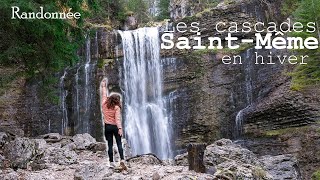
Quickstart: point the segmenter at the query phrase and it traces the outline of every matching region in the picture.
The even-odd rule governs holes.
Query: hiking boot
[[[127,165],[126,167],[125,162],[126,161],[122,160],[120,162],[120,167],[122,170],[123,171],[127,171]]]

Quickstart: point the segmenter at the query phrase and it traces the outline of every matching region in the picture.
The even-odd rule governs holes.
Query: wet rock
[[[95,137],[94,139],[90,134],[86,133],[84,134],[78,134],[72,137],[72,139],[75,145],[76,145],[76,149],[80,150],[84,150],[90,147],[90,145],[96,143]]]
[[[272,175],[272,179],[278,180],[283,179],[302,179],[301,177],[297,159],[292,155],[288,154],[284,155],[274,156],[262,156],[260,159],[264,168]]]
[[[51,133],[47,134],[40,136],[47,142],[54,142],[52,143],[57,142],[61,141],[62,138],[60,134],[58,133]]]
[[[31,140],[27,138],[17,138],[13,141],[12,141],[4,146],[4,155],[10,162],[10,166],[13,168],[27,168],[27,163],[35,156],[36,152],[36,145],[35,141]]]
[[[127,161],[130,163],[140,164],[151,165],[158,165],[162,163],[161,161],[156,155],[152,154],[147,154],[143,155],[139,155],[128,159]]]

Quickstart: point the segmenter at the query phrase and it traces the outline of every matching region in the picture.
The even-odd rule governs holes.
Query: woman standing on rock
[[[115,166],[113,159],[113,136],[115,136],[116,141],[121,160],[120,165],[121,167],[125,167],[124,162],[124,158],[122,145],[121,140],[123,133],[121,122],[121,109],[120,96],[115,94],[110,96],[109,98],[107,95],[106,84],[106,80],[103,80],[102,85],[101,83],[102,89],[102,112],[104,117],[105,129],[105,136],[108,143],[108,152],[110,163],[111,166]]]

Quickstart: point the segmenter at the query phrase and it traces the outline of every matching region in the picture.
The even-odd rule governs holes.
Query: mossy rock
[[[114,59],[99,59],[98,62],[98,68],[102,68],[106,65],[112,65],[114,63]]]
[[[320,169],[317,170],[317,171],[313,173],[311,178],[313,179],[311,180],[320,180]]]

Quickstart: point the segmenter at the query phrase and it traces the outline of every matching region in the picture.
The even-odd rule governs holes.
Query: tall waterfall
[[[67,73],[66,69],[60,79],[60,107],[62,112],[61,133],[63,135],[67,134],[66,133],[67,128],[68,124],[68,114],[67,107],[66,98],[68,94],[68,92],[65,88],[64,85],[64,81]],[[51,132],[51,126],[49,121],[49,132]]]
[[[160,159],[166,159],[172,156],[172,153],[170,140],[171,132],[168,118],[165,107],[165,100],[162,94],[162,68],[160,58],[160,50],[159,33],[157,28],[142,28],[132,31],[119,31],[122,39],[124,60],[123,58],[123,71],[122,77],[124,92],[124,106],[125,104],[124,126],[128,141],[132,148],[133,154],[155,153]]]
[[[252,103],[253,99],[253,94],[252,79],[252,75],[253,65],[252,58],[251,54],[255,54],[251,51],[255,50],[253,49],[252,48],[247,50],[245,56],[244,69],[245,89],[246,107],[243,109],[242,109],[237,113],[235,121],[235,137],[238,138],[242,135],[243,131],[244,117],[244,112],[249,108]]]

